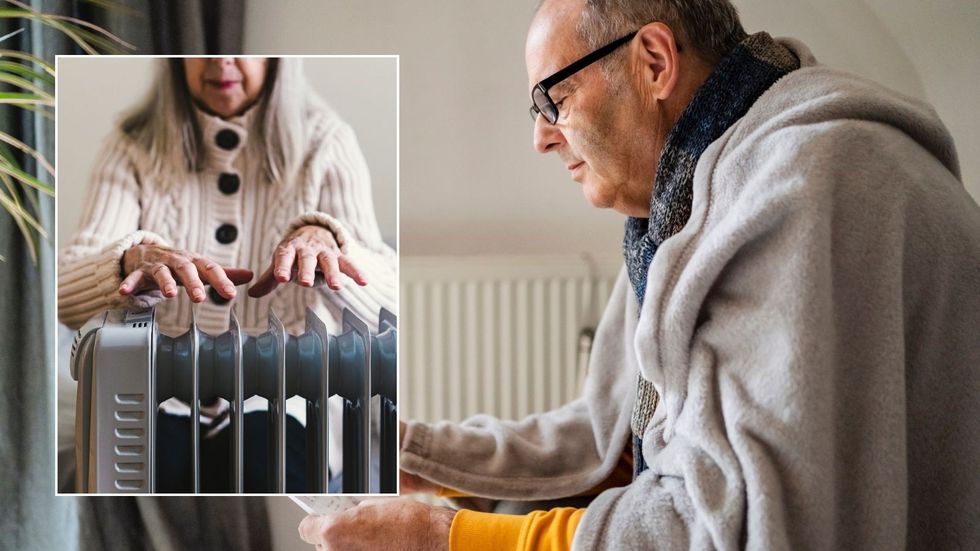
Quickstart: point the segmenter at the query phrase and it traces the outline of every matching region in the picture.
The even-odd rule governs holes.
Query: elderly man
[[[333,548],[486,549],[876,548],[970,548],[980,541],[980,438],[980,210],[961,185],[955,150],[946,129],[928,106],[862,79],[820,66],[802,43],[745,33],[727,0],[546,0],[535,16],[525,45],[536,150],[557,153],[592,204],[625,214],[625,266],[600,325],[582,398],[559,409],[511,423],[479,415],[461,424],[407,424],[402,447],[403,488],[513,500],[555,500],[602,490],[586,509],[554,508],[517,516],[440,508],[405,501],[368,503],[341,515],[308,518],[300,529],[306,540]],[[633,463],[634,475],[616,487],[617,466]]]

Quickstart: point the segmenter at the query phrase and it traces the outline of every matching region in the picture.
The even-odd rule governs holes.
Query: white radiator
[[[511,419],[560,406],[578,396],[593,330],[606,303],[622,261],[618,255],[597,261],[576,256],[534,257],[410,257],[402,256],[400,302],[404,321],[401,332],[401,395],[405,418],[428,421],[444,419],[459,420],[480,412]]]

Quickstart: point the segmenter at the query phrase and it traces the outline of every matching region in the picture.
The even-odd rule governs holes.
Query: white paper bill
[[[346,510],[355,506],[366,498],[349,497],[345,496],[317,495],[304,496],[296,495],[288,496],[305,511],[309,514],[325,514],[341,512]]]

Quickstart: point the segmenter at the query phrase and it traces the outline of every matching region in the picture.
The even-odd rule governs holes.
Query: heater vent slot
[[[144,399],[144,395],[140,394],[116,394],[115,397],[116,403],[120,404],[131,405],[138,405],[142,403]]]
[[[144,492],[146,488],[144,479],[119,479],[115,481],[115,487],[120,491],[126,493],[133,493]]]

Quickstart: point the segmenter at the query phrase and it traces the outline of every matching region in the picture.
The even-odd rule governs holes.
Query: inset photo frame
[[[398,134],[398,56],[173,57],[147,56],[58,56],[56,156],[57,160],[58,430],[58,493],[141,494],[303,493],[397,494]]]

